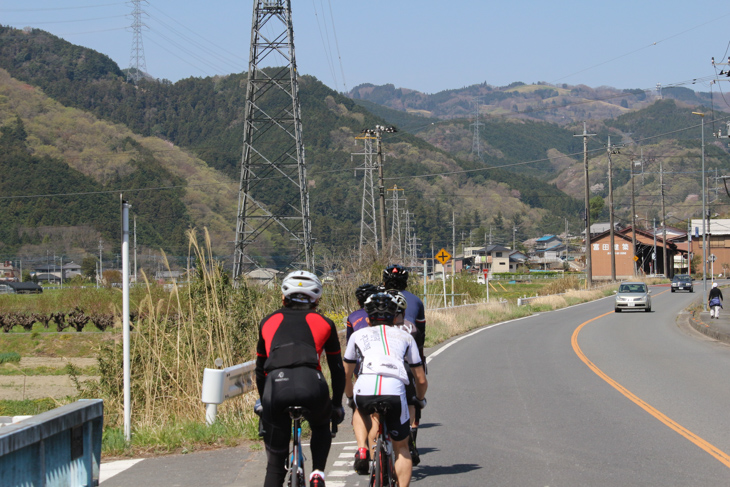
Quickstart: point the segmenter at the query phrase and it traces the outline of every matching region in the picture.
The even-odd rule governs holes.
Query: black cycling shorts
[[[385,418],[385,426],[392,440],[397,441],[407,439],[410,433],[410,422],[407,410],[405,412],[405,422],[401,422],[402,407],[401,396],[391,395],[355,395],[355,401],[358,409],[361,413],[370,414],[375,412],[374,405],[379,402],[386,402],[390,405]]]

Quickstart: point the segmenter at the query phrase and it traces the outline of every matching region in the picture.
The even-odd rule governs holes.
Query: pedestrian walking
[[[710,316],[712,320],[712,318],[719,319],[719,312],[722,307],[723,296],[721,291],[718,287],[718,283],[716,282],[712,284],[712,288],[709,293],[708,298],[708,304],[710,308]]]

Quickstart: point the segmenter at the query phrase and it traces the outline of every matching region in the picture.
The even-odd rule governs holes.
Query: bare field
[[[13,400],[36,399],[49,397],[54,398],[63,398],[67,396],[73,396],[77,394],[76,388],[68,376],[0,376],[0,400]],[[79,383],[92,379],[98,379],[98,377],[88,376],[79,376]]]

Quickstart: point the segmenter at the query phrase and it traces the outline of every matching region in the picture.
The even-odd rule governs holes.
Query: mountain
[[[231,252],[235,221],[239,170],[246,73],[210,78],[190,78],[174,83],[143,79],[138,86],[128,83],[116,65],[101,54],[72,45],[42,31],[0,28],[0,65],[20,88],[8,96],[16,99],[24,89],[48,98],[30,103],[34,110],[12,105],[3,116],[3,126],[17,114],[28,131],[27,145],[34,155],[44,154],[88,176],[101,188],[123,189],[142,198],[146,186],[165,187],[154,196],[168,195],[166,203],[133,202],[133,208],[179,208],[175,215],[148,215],[144,218],[158,230],[160,219],[174,226],[170,242],[179,242],[182,228],[217,225],[213,245],[224,256]],[[529,171],[519,175],[472,160],[456,157],[403,130],[384,139],[386,183],[404,190],[418,237],[425,246],[450,246],[452,213],[456,216],[457,233],[465,232],[478,242],[492,228],[502,241],[511,240],[513,227],[518,227],[517,237],[563,228],[564,217],[578,225],[581,203]],[[300,76],[300,92],[314,234],[320,251],[354,249],[358,242],[363,177],[354,170],[362,165],[360,142],[355,137],[364,129],[386,121],[332,90],[311,76]],[[60,117],[50,136],[42,131],[43,105],[52,105],[68,118]],[[278,241],[272,234],[261,250],[262,265],[276,252]],[[573,141],[570,133],[551,128],[569,149]],[[260,101],[266,107],[278,107],[282,101],[270,96]],[[86,144],[97,147],[98,157],[83,158]],[[146,245],[158,244],[169,250],[176,246],[149,237]],[[84,139],[84,143],[68,144],[59,133],[65,133],[72,139]],[[499,147],[508,152],[524,149],[517,143]],[[550,144],[540,143],[531,154],[541,155]],[[264,203],[276,204],[275,190],[264,197]],[[263,138],[261,143],[278,144],[275,138]],[[154,180],[145,186],[147,173],[154,174]],[[119,131],[120,136],[109,136],[110,129]],[[200,201],[209,198],[206,206]]]
[[[714,96],[710,93],[696,92],[683,86],[665,87],[660,90],[625,89],[621,90],[605,86],[593,88],[584,85],[552,84],[541,82],[528,85],[521,82],[516,82],[504,87],[494,87],[486,83],[429,94],[406,88],[397,88],[391,84],[382,85],[362,84],[351,89],[347,96],[360,103],[372,103],[417,116],[441,119],[475,119],[477,103],[479,107],[479,117],[495,119],[525,119],[546,121],[563,126],[585,121],[611,119],[626,113],[644,108],[660,99],[672,99],[696,106],[714,106],[719,110],[726,110],[730,107],[723,97]]]

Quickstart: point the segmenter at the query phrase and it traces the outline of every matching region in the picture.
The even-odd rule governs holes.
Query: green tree
[[[94,257],[86,257],[82,260],[81,267],[81,271],[82,275],[86,277],[91,278],[95,277],[97,269],[97,259]]]
[[[590,211],[591,221],[595,222],[602,216],[605,206],[604,199],[600,196],[595,196],[589,200]]]

